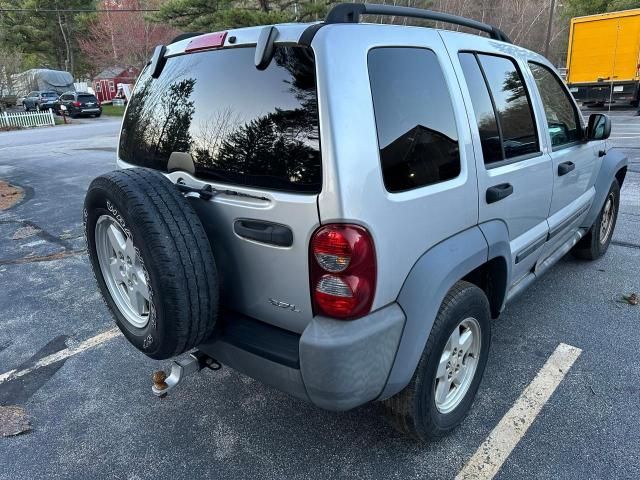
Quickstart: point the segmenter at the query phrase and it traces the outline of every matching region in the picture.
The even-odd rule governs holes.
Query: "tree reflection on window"
[[[300,47],[279,47],[269,68],[263,72],[256,70],[253,64],[253,50],[248,48],[186,55],[169,60],[159,79],[153,81],[145,71],[129,107],[121,144],[122,159],[141,165],[165,169],[171,152],[190,152],[198,176],[224,182],[286,190],[318,191],[321,180],[317,102],[315,84],[315,68],[311,51]]]

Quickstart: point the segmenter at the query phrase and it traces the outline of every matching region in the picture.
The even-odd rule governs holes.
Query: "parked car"
[[[45,110],[52,109],[57,101],[59,96],[58,92],[52,91],[32,91],[22,100],[22,104],[25,111],[36,110]]]
[[[56,113],[61,114],[63,109],[65,110],[66,114],[73,118],[80,116],[91,116],[100,117],[102,112],[102,108],[101,104],[96,97],[92,94],[84,92],[66,92],[60,96],[60,98],[56,106]],[[61,108],[63,105],[65,109]]]
[[[99,176],[90,185],[85,199],[84,220],[89,256],[98,286],[126,339],[152,359],[167,359],[196,348],[196,352],[174,363],[169,377],[158,371],[152,391],[163,396],[188,373],[224,364],[320,407],[343,411],[378,400],[394,426],[418,439],[438,438],[455,428],[470,410],[490,352],[492,320],[516,297],[569,251],[581,258],[594,260],[607,252],[614,229],[628,160],[617,150],[605,149],[611,126],[608,116],[594,113],[585,124],[576,103],[551,63],[540,55],[516,46],[497,28],[460,17],[411,8],[365,4],[335,5],[323,23],[267,26],[201,35],[158,47],[137,84],[123,120],[116,171]],[[487,32],[491,38],[438,29],[359,23],[361,14],[407,16],[461,25]]]
[[[0,93],[0,108],[9,108],[14,106],[17,105],[17,98],[15,95],[11,94],[4,94]]]

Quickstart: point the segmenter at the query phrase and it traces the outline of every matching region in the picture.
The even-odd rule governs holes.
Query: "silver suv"
[[[187,373],[221,363],[325,409],[346,410],[378,399],[394,425],[418,439],[439,438],[460,423],[469,410],[481,380],[489,352],[491,323],[509,302],[569,251],[590,260],[605,254],[614,230],[627,161],[619,152],[605,150],[611,122],[605,115],[592,114],[587,124],[554,67],[540,55],[513,45],[501,30],[472,20],[419,9],[365,4],[341,4],[333,8],[324,22],[248,28],[188,37],[158,48],[138,81],[123,122],[118,153],[119,170],[96,178],[87,192],[84,211],[88,249],[99,287],[119,326],[131,343],[153,359],[166,359],[195,348],[191,355],[174,363],[171,375],[156,374],[154,392],[163,395]],[[429,28],[359,23],[362,14],[403,16],[451,23],[484,31],[489,37]]]

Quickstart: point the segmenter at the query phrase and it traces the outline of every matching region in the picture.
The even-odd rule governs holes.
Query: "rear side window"
[[[311,49],[300,47],[277,47],[273,61],[265,71],[256,70],[254,63],[255,48],[240,48],[201,52],[169,58],[159,78],[152,79],[148,70],[142,73],[128,107],[120,140],[120,156],[125,162],[166,171],[172,153],[188,153],[193,161],[196,177],[217,182],[291,192],[318,193],[321,187],[321,165],[315,71],[315,63]]]
[[[384,185],[389,192],[400,192],[452,179],[458,176],[461,170],[457,132],[452,103],[443,73],[434,51],[418,48],[390,48],[375,48],[368,53],[368,66],[378,138]]]
[[[470,94],[477,122],[485,164],[501,161],[504,159],[504,155],[498,123],[492,100],[486,85],[482,72],[474,54],[468,53],[461,53],[459,56]]]
[[[534,77],[542,102],[552,143],[552,147],[559,147],[579,141],[582,137],[581,125],[578,116],[579,114],[570,98],[568,93],[562,85],[560,79],[546,67],[535,63],[530,62],[529,66]]]
[[[459,57],[470,93],[481,139],[485,165],[539,152],[539,145],[532,105],[524,81],[515,63],[509,58],[483,54],[461,53]],[[495,135],[499,135],[499,143]]]

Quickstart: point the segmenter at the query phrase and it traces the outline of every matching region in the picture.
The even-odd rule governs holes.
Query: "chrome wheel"
[[[473,381],[476,372],[481,350],[481,328],[479,322],[474,318],[470,317],[461,321],[453,331],[446,344],[439,361],[434,384],[435,403],[439,412],[445,414],[451,412],[459,405],[469,389]]]
[[[615,207],[614,194],[610,192],[605,203],[603,210],[600,228],[600,233],[599,240],[601,245],[605,245],[607,242],[612,232],[615,215]]]
[[[146,326],[149,320],[150,304],[150,295],[145,270],[131,239],[114,218],[108,215],[101,215],[96,223],[95,232],[96,251],[102,275],[111,296],[120,312],[131,325],[137,328],[142,328]]]

